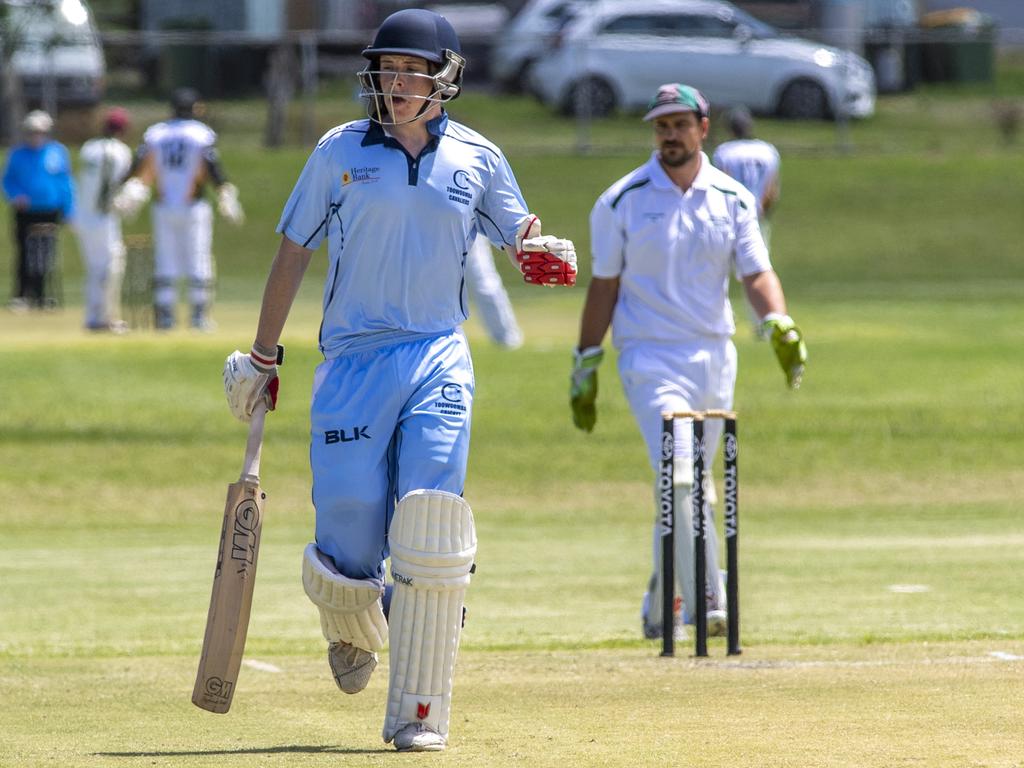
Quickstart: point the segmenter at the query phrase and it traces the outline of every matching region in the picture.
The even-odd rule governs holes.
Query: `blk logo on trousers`
[[[347,429],[333,430],[329,430],[325,431],[325,444],[346,443],[357,441],[361,439],[368,440],[372,437],[367,433],[368,425],[364,425]]]

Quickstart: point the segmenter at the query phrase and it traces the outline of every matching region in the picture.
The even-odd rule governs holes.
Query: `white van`
[[[49,107],[56,105],[91,105],[101,101],[104,92],[105,66],[102,48],[91,11],[83,0],[1,0],[3,7],[3,42],[15,49],[10,63],[20,77],[23,94],[28,102]]]

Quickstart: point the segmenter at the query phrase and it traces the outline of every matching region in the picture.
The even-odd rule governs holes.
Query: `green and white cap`
[[[678,83],[668,83],[660,86],[655,96],[648,105],[648,112],[644,115],[643,120],[648,121],[667,114],[682,112],[696,112],[700,118],[709,117],[709,105],[707,99],[696,89],[690,86]]]

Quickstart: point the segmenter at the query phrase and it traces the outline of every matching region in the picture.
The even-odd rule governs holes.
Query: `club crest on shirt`
[[[433,404],[435,409],[446,415],[455,416],[461,416],[465,414],[467,409],[463,402],[463,390],[461,384],[449,382],[444,384],[441,388],[440,393],[440,398]]]
[[[370,183],[379,181],[380,177],[379,175],[380,167],[372,166],[354,168],[347,170],[342,173],[342,185],[346,186],[352,183]]]
[[[471,184],[472,178],[468,172],[460,168],[453,173],[451,184],[447,185],[446,189],[449,200],[468,206],[471,202],[473,194]]]

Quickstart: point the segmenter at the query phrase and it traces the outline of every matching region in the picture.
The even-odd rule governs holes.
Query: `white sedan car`
[[[566,24],[554,46],[530,70],[530,87],[541,100],[569,114],[603,116],[617,109],[642,111],[661,83],[682,82],[700,89],[714,106],[744,105],[756,112],[794,118],[821,119],[840,115],[864,119],[874,114],[876,90],[874,73],[867,61],[852,53],[799,38],[786,37],[732,5],[718,0],[634,0],[630,2],[598,2]]]

